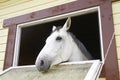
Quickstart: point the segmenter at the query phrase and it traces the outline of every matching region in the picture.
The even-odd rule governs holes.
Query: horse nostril
[[[42,59],[40,65],[43,66],[44,65],[44,61]]]

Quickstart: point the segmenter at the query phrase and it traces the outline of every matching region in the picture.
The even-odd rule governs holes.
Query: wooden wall
[[[8,29],[4,29],[2,25],[3,24],[3,20],[8,18],[17,16],[21,15],[35,11],[43,9],[50,7],[52,7],[58,5],[59,5],[73,1],[76,1],[74,0],[43,0],[45,1],[41,0],[0,0],[0,72],[1,72],[3,68],[4,58],[6,46],[7,39]],[[116,43],[118,55],[119,67],[120,65],[120,8],[119,10],[120,6],[120,1],[116,1],[118,2],[115,2],[111,5],[113,5],[113,13],[114,21],[115,29]],[[103,78],[101,79],[99,80],[106,80]]]
[[[113,9],[113,13],[114,23],[115,34],[116,42],[117,52],[118,56],[119,68],[119,72],[120,70],[120,1],[116,1],[118,2],[114,2],[112,5]]]

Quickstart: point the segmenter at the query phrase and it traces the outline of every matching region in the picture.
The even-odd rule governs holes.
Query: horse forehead
[[[50,35],[57,36],[61,36],[61,37],[67,34],[67,32],[62,30],[62,29],[58,30],[57,30]]]
[[[48,42],[53,40],[53,42],[55,38],[59,36],[64,37],[66,33],[61,31],[55,31],[53,32],[52,32],[50,36],[46,39],[46,42]]]
[[[47,42],[56,38],[59,34],[59,33],[55,31],[56,32],[51,33],[51,35],[46,39],[46,43]]]

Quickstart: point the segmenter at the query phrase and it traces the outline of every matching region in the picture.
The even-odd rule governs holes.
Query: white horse
[[[80,61],[92,59],[92,57],[84,46],[73,34],[68,31],[71,25],[71,20],[69,17],[63,27],[57,27],[53,26],[51,35],[46,39],[46,43],[42,50],[40,52],[36,60],[35,64],[38,70],[41,71],[47,71],[51,66],[59,64],[63,62],[69,61],[67,62],[76,61]]]

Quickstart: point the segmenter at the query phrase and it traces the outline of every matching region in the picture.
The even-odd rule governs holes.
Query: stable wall
[[[5,2],[4,1],[6,0],[1,0],[0,3],[0,70],[1,72],[3,68],[4,58],[5,54],[6,46],[7,39],[8,29],[3,29],[2,23],[3,25],[3,20],[8,18],[17,16],[21,15],[35,11],[43,9],[50,7],[52,7],[58,5],[59,5],[73,1],[76,1],[74,0],[47,0],[41,1],[43,0],[39,1],[41,0],[37,1],[39,0],[18,0],[20,1],[16,0],[9,0]],[[120,65],[120,8],[119,10],[120,6],[120,1],[116,1],[118,2],[114,2],[113,5],[113,13],[114,21],[115,29],[116,43],[118,55],[119,67]],[[100,80],[105,80],[104,78]]]
[[[116,1],[118,2],[115,2],[112,4],[113,12],[114,25],[115,33],[116,42],[117,52],[118,56],[119,68],[120,69],[120,1]],[[119,71],[120,71],[120,70],[119,70]]]

